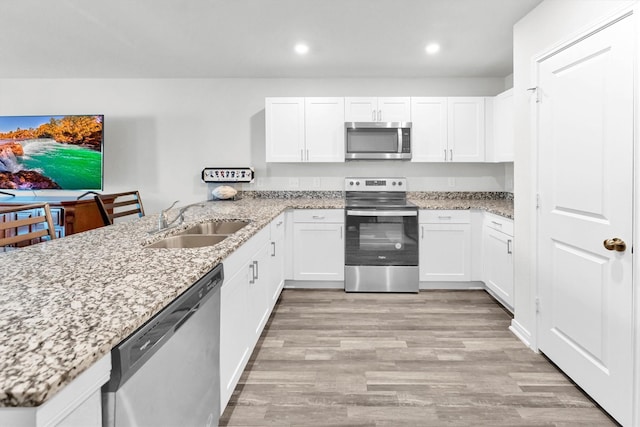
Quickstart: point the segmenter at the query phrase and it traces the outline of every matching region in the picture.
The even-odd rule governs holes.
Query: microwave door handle
[[[391,217],[396,216],[405,217],[414,216],[418,216],[418,211],[416,210],[403,211],[399,210],[390,210],[386,211],[382,210],[347,210],[346,213],[347,216],[354,216],[377,217]]]
[[[397,152],[400,154],[402,154],[403,143],[402,136],[402,128],[399,127],[397,130],[398,138],[398,147]]]

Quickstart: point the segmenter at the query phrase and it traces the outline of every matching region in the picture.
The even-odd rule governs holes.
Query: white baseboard
[[[286,289],[344,289],[344,281],[308,281],[290,280],[286,280],[284,287]]]
[[[472,290],[485,289],[484,283],[479,281],[446,282],[444,281],[424,281],[419,283],[419,289],[422,290]]]
[[[532,349],[533,351],[538,352],[537,349],[533,348],[531,344],[532,339],[530,332],[519,324],[519,323],[516,319],[512,319],[511,326],[510,324],[509,330],[528,347]]]

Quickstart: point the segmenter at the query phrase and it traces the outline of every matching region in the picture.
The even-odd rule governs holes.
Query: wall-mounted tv
[[[47,190],[51,189],[72,190],[103,190],[103,133],[104,115],[52,115],[50,116],[0,116],[0,189],[21,190]]]

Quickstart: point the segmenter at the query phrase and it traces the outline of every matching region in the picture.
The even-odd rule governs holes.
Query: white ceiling
[[[0,0],[0,78],[94,78],[295,77],[503,77],[512,73],[512,26],[543,0]],[[438,41],[443,47],[437,56],[426,56],[424,49],[429,41]],[[293,54],[293,45],[304,40],[312,50],[304,57]]]

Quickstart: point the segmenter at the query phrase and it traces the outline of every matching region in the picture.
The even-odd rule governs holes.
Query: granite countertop
[[[235,201],[214,201],[190,208],[185,215],[185,223],[179,227],[151,235],[147,232],[158,226],[156,215],[97,229],[5,253],[0,253],[0,263],[3,272],[0,281],[0,407],[32,407],[40,405],[93,364],[266,225],[287,208],[316,209],[344,208],[340,191],[329,194],[309,193],[310,197],[291,197],[289,193],[245,198]],[[213,220],[247,220],[251,223],[215,246],[183,249],[151,249],[144,246],[180,231],[196,223]],[[412,193],[410,199],[423,209],[483,209],[512,219],[513,203],[505,200],[440,198],[435,200],[421,193]],[[176,213],[175,209],[169,212],[169,218]]]

